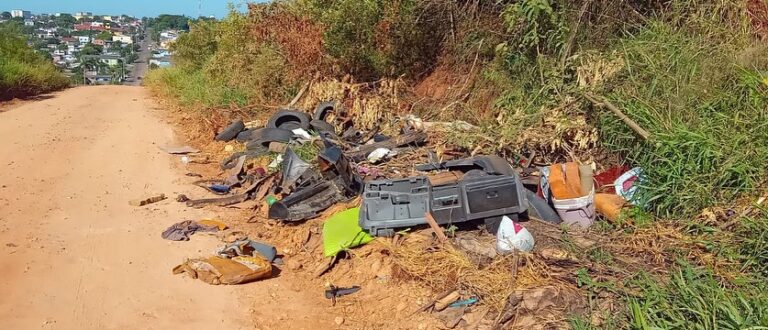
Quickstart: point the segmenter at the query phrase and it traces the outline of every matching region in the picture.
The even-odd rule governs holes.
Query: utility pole
[[[202,0],[198,0],[198,18],[201,18],[202,16]]]

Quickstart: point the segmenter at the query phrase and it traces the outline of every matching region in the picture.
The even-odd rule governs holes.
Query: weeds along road
[[[127,202],[146,194],[161,193],[169,195],[186,191],[180,178],[184,174],[173,166],[177,160],[161,152],[157,147],[174,142],[172,128],[163,121],[143,88],[124,86],[77,87],[55,94],[51,98],[30,102],[0,114],[0,271],[0,329],[235,329],[248,328],[247,310],[241,307],[235,287],[212,286],[171,273],[171,268],[188,258],[212,252],[219,242],[214,237],[199,235],[189,242],[171,242],[160,239],[161,231],[175,222],[203,217],[202,211],[189,210],[171,199],[141,208],[130,206]]]

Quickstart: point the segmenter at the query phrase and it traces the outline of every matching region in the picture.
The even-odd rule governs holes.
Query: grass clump
[[[61,89],[69,86],[69,81],[52,63],[29,47],[24,39],[20,34],[19,27],[8,23],[0,24],[0,100],[28,97]]]
[[[709,271],[684,264],[670,275],[668,283],[661,284],[656,278],[642,276],[634,283],[643,289],[642,296],[628,299],[630,324],[633,329],[766,329],[768,325],[768,296],[765,292],[765,288],[755,287],[728,287],[720,283]]]

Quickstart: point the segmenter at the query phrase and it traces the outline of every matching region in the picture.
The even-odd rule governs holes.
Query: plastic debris
[[[310,140],[313,138],[312,137],[305,129],[301,128],[299,128],[291,130],[295,136],[305,140]]]
[[[280,167],[283,162],[283,156],[284,155],[280,154],[268,165],[268,168],[273,169]]]
[[[496,241],[497,251],[501,254],[507,254],[517,250],[525,252],[529,252],[533,250],[535,242],[533,237],[527,229],[506,216],[503,216],[497,234],[497,243]]]
[[[470,306],[478,302],[479,300],[478,298],[474,297],[468,299],[457,301],[449,305],[448,307],[453,308],[466,306]]]
[[[359,208],[353,208],[341,212],[334,215],[326,221],[323,226],[323,236],[324,256],[329,257],[334,256],[343,250],[365,244],[375,239],[367,233],[359,226],[358,221],[360,210]]]
[[[633,199],[634,196],[637,190],[637,183],[641,180],[642,174],[642,168],[636,167],[628,171],[623,174],[614,181],[614,187],[616,191],[616,194],[622,197],[633,205],[637,205],[637,201]]]
[[[373,164],[377,163],[383,160],[392,154],[392,150],[385,148],[377,148],[367,156],[368,163],[369,162]]]

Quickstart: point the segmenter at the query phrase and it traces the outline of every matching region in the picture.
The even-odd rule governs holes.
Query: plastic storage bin
[[[589,227],[594,223],[595,217],[594,188],[593,188],[589,195],[582,197],[569,199],[559,200],[552,198],[553,206],[565,224],[578,226],[585,229]]]

